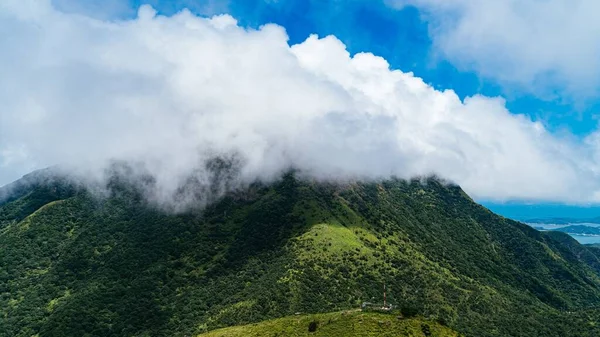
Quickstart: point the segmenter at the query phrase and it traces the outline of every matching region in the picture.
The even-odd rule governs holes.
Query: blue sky
[[[559,158],[559,171],[568,166],[567,176],[582,187],[573,186],[573,194],[587,195],[583,197],[570,197],[570,186],[554,186],[553,177],[540,181],[548,184],[548,198],[544,194],[545,186],[540,185],[538,191],[508,192],[489,193],[489,187],[476,186],[472,191],[484,191],[478,199],[491,209],[506,215],[519,218],[550,216],[587,217],[600,211],[595,205],[598,201],[594,188],[584,192],[586,182],[596,186],[596,160],[588,158],[596,152],[590,144],[596,140],[589,136],[598,131],[597,112],[600,107],[599,83],[600,65],[595,63],[595,49],[600,43],[585,25],[596,5],[593,1],[583,1],[571,12],[564,12],[564,0],[551,0],[540,6],[537,2],[526,2],[520,5],[513,1],[493,5],[471,0],[334,0],[330,1],[310,0],[175,0],[107,0],[52,0],[53,7],[62,12],[80,14],[105,21],[136,20],[141,5],[149,4],[161,15],[169,17],[187,8],[195,15],[206,17],[226,13],[234,17],[240,26],[256,29],[267,23],[274,23],[285,28],[291,45],[303,43],[312,33],[322,37],[333,35],[343,43],[350,54],[369,52],[382,57],[389,63],[390,68],[412,73],[438,91],[453,90],[462,101],[478,94],[489,98],[499,96],[506,101],[502,107],[514,115],[523,115],[533,129],[537,128],[529,122],[539,122],[550,134],[545,138],[535,138],[533,147],[541,147],[542,159]],[[590,163],[577,167],[578,159],[589,159]],[[14,158],[14,147],[3,151]],[[557,25],[563,19],[574,24]],[[503,188],[502,179],[498,179],[497,189]],[[486,20],[478,20],[486,14],[492,15]],[[512,163],[512,169],[518,171],[518,164]],[[569,155],[569,150],[575,152],[572,159]],[[566,207],[563,203],[580,205]],[[497,108],[498,102],[494,101],[492,108]],[[531,174],[521,181],[533,178]],[[503,6],[501,11],[493,6]],[[543,144],[546,139],[553,144]],[[547,171],[554,172],[551,166]],[[586,175],[585,179],[576,176]]]

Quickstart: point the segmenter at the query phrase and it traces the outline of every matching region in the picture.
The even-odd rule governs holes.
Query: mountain
[[[443,325],[467,336],[600,336],[600,249],[583,246],[563,232],[538,232],[527,225],[498,216],[474,202],[457,186],[436,178],[371,182],[327,183],[302,179],[290,172],[271,184],[256,183],[227,194],[205,207],[174,214],[146,201],[143,184],[153,184],[152,179],[134,180],[116,175],[107,182],[107,192],[99,196],[66,177],[43,173],[4,188],[0,209],[0,336],[192,336],[230,326],[241,325],[302,313],[325,313],[359,308],[362,302],[381,302],[383,283],[387,288],[387,299],[403,318],[422,317],[434,326]]]

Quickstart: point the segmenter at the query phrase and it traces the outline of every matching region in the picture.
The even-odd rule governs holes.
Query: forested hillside
[[[386,282],[388,301],[396,306],[403,317],[418,316],[448,326],[466,336],[599,336],[600,272],[599,250],[582,246],[565,233],[539,232],[526,225],[497,216],[472,201],[459,187],[434,178],[408,181],[394,179],[378,182],[326,183],[300,179],[291,172],[272,184],[258,183],[230,193],[205,208],[172,214],[145,200],[140,184],[152,184],[151,180],[134,182],[116,177],[108,182],[109,193],[100,197],[66,178],[39,173],[0,191],[0,336],[191,336],[224,327],[251,323],[301,313],[329,312],[357,308],[365,301],[381,301],[382,285]]]

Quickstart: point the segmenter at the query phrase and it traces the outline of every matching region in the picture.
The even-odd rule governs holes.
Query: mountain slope
[[[197,337],[246,337],[279,336],[297,337],[308,336],[322,337],[329,336],[354,336],[405,337],[409,336],[418,337],[459,337],[459,334],[446,327],[420,319],[399,319],[393,315],[378,313],[364,313],[356,311],[345,312],[294,316],[271,320],[255,324],[219,329]]]
[[[182,336],[304,312],[328,312],[356,308],[364,301],[380,301],[383,282],[388,286],[388,299],[407,316],[418,314],[440,322],[470,336],[599,336],[597,307],[600,302],[600,262],[597,251],[580,245],[564,233],[541,233],[527,226],[498,216],[473,202],[460,188],[435,179],[407,181],[393,180],[377,183],[328,184],[300,180],[290,173],[271,185],[256,184],[225,196],[202,211],[171,215],[145,202],[139,184],[117,177],[109,183],[110,196],[100,199],[63,179],[44,179],[26,186],[0,204],[0,322],[0,336],[159,336]]]

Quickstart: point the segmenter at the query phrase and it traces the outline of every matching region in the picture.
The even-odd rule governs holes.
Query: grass
[[[311,230],[302,235],[298,240],[311,242],[313,246],[320,248],[325,248],[325,251],[329,254],[334,254],[349,250],[360,249],[365,249],[364,245],[354,231],[349,228],[334,224],[317,224],[311,228]]]
[[[58,205],[64,200],[56,200],[58,201],[53,201],[46,204],[42,206],[31,214],[29,215],[18,224],[21,231],[25,231],[29,230],[31,222],[31,220],[48,209],[56,205]]]
[[[233,327],[216,330],[201,335],[197,337],[222,337],[283,336],[292,337],[313,336],[317,337],[350,336],[375,336],[379,337],[392,336],[398,337],[407,336],[430,336],[434,337],[459,336],[458,333],[437,323],[417,318],[404,319],[392,314],[365,312],[358,310],[331,313],[306,315],[299,315],[270,320],[254,324]],[[309,325],[317,326],[315,331],[309,332]]]

